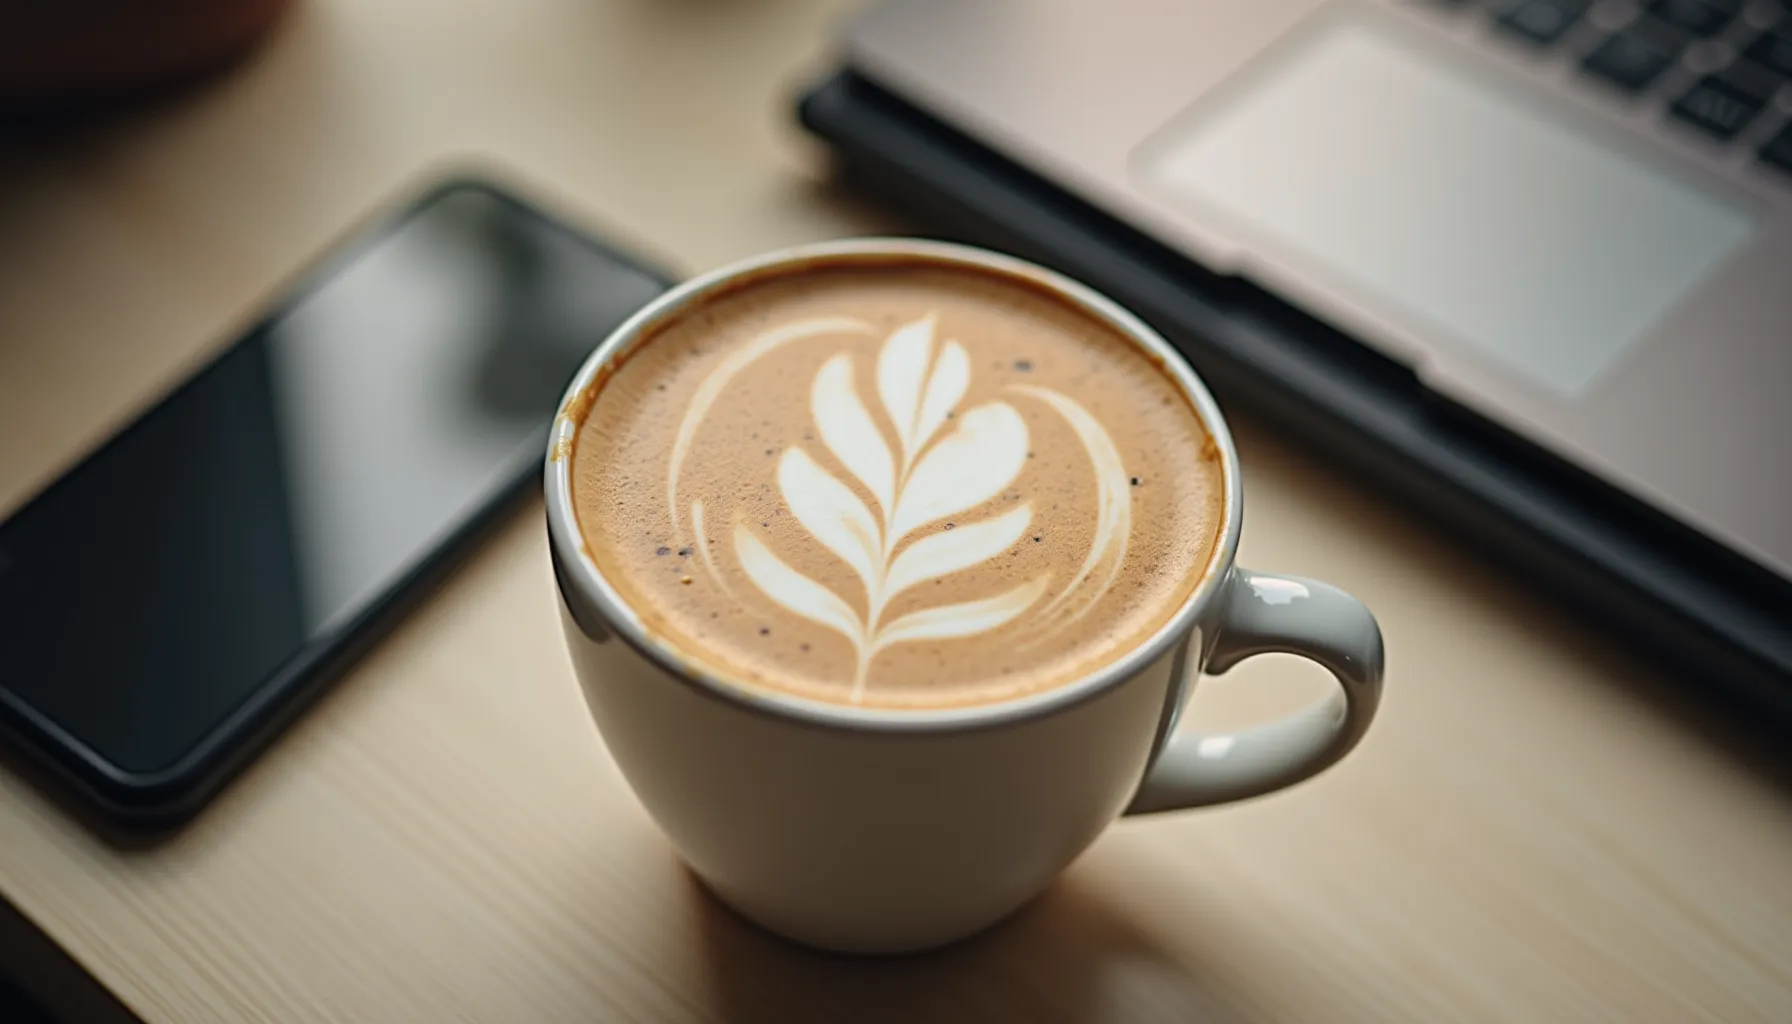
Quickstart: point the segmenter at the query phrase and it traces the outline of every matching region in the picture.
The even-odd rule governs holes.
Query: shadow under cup
[[[767,928],[805,944],[843,952],[909,952],[952,942],[1000,920],[1039,892],[1122,813],[1198,805],[1265,793],[1320,771],[1353,747],[1374,712],[1381,674],[1380,634],[1363,606],[1323,583],[1234,570],[1240,515],[1237,454],[1212,398],[1176,353],[1143,323],[1105,298],[1048,270],[979,250],[931,242],[874,239],[820,244],[770,254],[696,278],[645,307],[599,346],[570,386],[551,437],[546,470],[547,522],[569,651],[593,718],[625,778],[683,858],[722,899]],[[1224,492],[1219,536],[1199,583],[1163,625],[1131,649],[1072,683],[1007,701],[911,711],[828,703],[728,679],[647,626],[599,570],[582,538],[574,509],[570,465],[575,435],[611,368],[667,320],[746,282],[846,265],[962,268],[1009,278],[1067,300],[1139,347],[1185,394],[1217,448]],[[1232,737],[1169,736],[1196,670],[1272,650],[1300,653],[1334,671],[1341,694],[1297,716]]]

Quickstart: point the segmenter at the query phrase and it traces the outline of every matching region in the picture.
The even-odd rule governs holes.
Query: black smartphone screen
[[[562,391],[584,357],[615,325],[666,287],[666,281],[482,185],[446,186],[331,257],[275,314],[0,526],[0,710],[14,734],[83,770],[138,780],[177,772],[216,745],[350,635],[472,521],[539,474],[547,430]]]

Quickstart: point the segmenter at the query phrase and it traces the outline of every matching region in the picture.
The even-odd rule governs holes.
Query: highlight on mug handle
[[[1262,653],[1292,653],[1314,661],[1334,674],[1340,689],[1320,703],[1276,721],[1228,734],[1174,733],[1167,740],[1125,813],[1138,814],[1202,806],[1250,798],[1290,786],[1321,772],[1345,756],[1363,736],[1375,714],[1380,698],[1384,666],[1383,642],[1377,621],[1363,604],[1335,586],[1299,577],[1236,569],[1230,574],[1205,671],[1219,676],[1244,659]],[[1194,650],[1184,660],[1181,696],[1185,698],[1202,666]]]

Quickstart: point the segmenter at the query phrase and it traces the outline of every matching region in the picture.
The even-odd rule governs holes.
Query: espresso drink
[[[714,674],[744,686],[850,705],[931,708],[985,704],[1063,686],[1126,654],[1168,621],[1204,575],[1222,526],[1222,468],[1201,421],[1174,381],[1121,333],[1045,288],[998,272],[912,261],[809,265],[735,283],[646,334],[588,397],[572,454],[574,504],[588,548],[601,572],[657,636]]]

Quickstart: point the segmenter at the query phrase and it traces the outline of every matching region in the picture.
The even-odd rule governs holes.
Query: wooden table
[[[1681,699],[1677,684],[1421,520],[1239,418],[1248,484],[1247,564],[1334,579],[1379,610],[1391,650],[1385,713],[1359,754],[1321,780],[1258,804],[1119,824],[1038,904],[987,936],[937,955],[885,963],[820,957],[767,938],[711,903],[679,866],[613,768],[584,712],[561,646],[538,506],[521,513],[192,827],[162,847],[122,851],[96,840],[21,780],[0,773],[0,895],[129,1010],[149,1021],[1247,1021],[1792,1021],[1792,772],[1755,740]],[[313,0],[298,7],[266,47],[228,77],[113,123],[7,145],[0,155],[0,506],[12,507],[203,358],[344,226],[446,163],[473,156],[559,210],[691,271],[783,243],[902,227],[821,185],[820,156],[789,124],[791,92],[826,64],[826,34],[845,6],[820,0]],[[1324,688],[1307,666],[1269,658],[1202,692],[1193,717],[1237,721],[1278,711]],[[30,984],[84,1016],[101,1011],[45,964],[17,963]]]

